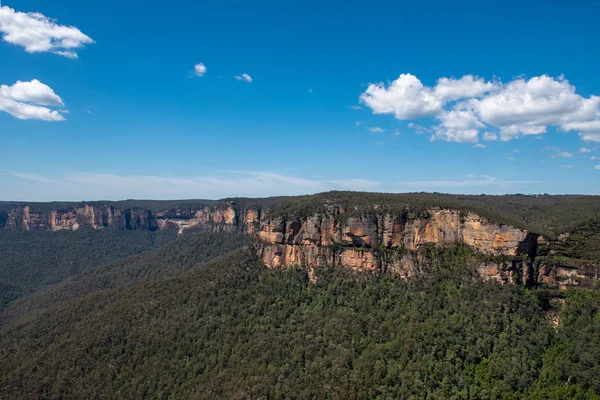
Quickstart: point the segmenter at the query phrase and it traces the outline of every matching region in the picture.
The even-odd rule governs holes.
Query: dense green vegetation
[[[92,268],[73,276],[58,283],[41,289],[30,295],[15,301],[0,314],[0,324],[4,320],[27,314],[85,294],[100,290],[130,285],[140,282],[174,277],[183,272],[196,267],[212,259],[250,244],[249,237],[240,234],[224,233],[196,232],[192,231],[153,250],[125,258]]]
[[[149,250],[176,237],[177,230],[168,230],[157,232],[139,231],[123,232],[115,230],[105,230],[99,231],[84,229],[73,232],[40,232],[12,231],[3,228],[0,232],[0,309],[13,300],[48,285],[60,282],[66,278],[83,272],[100,265]]]
[[[553,249],[559,254],[568,257],[589,260],[600,261],[600,213],[579,224],[569,231],[567,236],[560,243],[553,246]]]
[[[327,267],[315,270],[316,282],[311,282],[306,268],[268,270],[256,257],[254,244],[249,237],[233,233],[192,231],[178,237],[176,229],[155,232],[82,229],[74,232],[30,232],[0,228],[0,338],[0,399],[40,398],[277,399],[600,399],[600,285],[589,276],[588,287],[560,291],[551,287],[528,288],[482,281],[474,269],[482,260],[511,261],[511,257],[485,256],[464,245],[449,249],[426,246],[419,250],[419,275],[406,280],[389,273],[369,274]],[[567,233],[563,239],[538,248],[538,259],[596,273],[600,255],[600,203],[595,196],[465,196],[419,193],[402,195],[346,192],[331,192],[292,198],[246,199],[235,198],[206,203],[194,200],[180,202],[128,201],[111,204],[120,209],[139,207],[155,210],[204,204],[216,207],[261,208],[271,217],[312,215],[342,206],[346,216],[390,212],[410,218],[427,218],[427,208],[436,207],[473,211],[493,221],[524,228],[553,237]],[[66,203],[35,204],[39,211],[71,206]],[[390,250],[380,249],[377,257],[387,257]],[[0,203],[0,212],[14,203]],[[549,323],[561,317],[558,327]]]
[[[59,304],[53,308],[15,321],[0,331],[0,398],[81,398],[332,399],[396,398],[461,399],[474,398],[503,399],[599,399],[600,297],[597,291],[578,290],[567,293],[561,326],[556,332],[546,320],[535,292],[515,286],[481,282],[468,262],[471,253],[460,248],[436,251],[426,275],[406,281],[392,275],[355,274],[339,269],[318,269],[316,284],[310,283],[305,269],[267,270],[250,253],[239,250],[171,278],[91,293]]]

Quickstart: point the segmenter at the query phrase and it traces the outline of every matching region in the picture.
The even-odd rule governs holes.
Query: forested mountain
[[[300,399],[323,398],[349,399],[356,398],[555,398],[599,398],[600,298],[597,291],[579,290],[567,293],[560,327],[555,331],[543,314],[536,294],[518,286],[481,282],[469,265],[469,248],[434,251],[434,261],[425,277],[406,280],[394,275],[385,276],[358,274],[338,269],[320,269],[316,283],[311,283],[305,269],[266,270],[251,253],[238,251],[173,278],[91,293],[3,328],[0,350],[2,398],[281,398]]]
[[[0,230],[0,309],[14,299],[30,293],[49,285],[57,283],[69,277],[86,271],[103,264],[152,249],[161,244],[176,238],[176,231],[167,231],[153,232],[147,231],[121,232],[116,230],[96,231],[89,229],[72,232],[36,232]]]
[[[434,194],[397,195],[331,192],[313,196],[265,199],[227,199],[219,201],[150,202],[60,204],[18,204],[2,209],[8,217],[0,233],[0,291],[5,307],[0,313],[0,398],[15,399],[46,398],[366,399],[415,398],[446,399],[600,399],[600,253],[600,202],[593,196],[461,196]]]
[[[4,319],[27,314],[91,292],[131,285],[141,282],[163,279],[175,276],[183,272],[229,252],[249,245],[249,238],[239,234],[225,233],[191,232],[182,237],[174,238],[166,243],[152,250],[128,257],[124,257],[108,263],[100,263],[53,285],[47,286],[22,299],[16,300],[0,317],[0,324]]]

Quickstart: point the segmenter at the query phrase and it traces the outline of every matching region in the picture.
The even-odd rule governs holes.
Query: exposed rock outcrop
[[[271,268],[299,265],[315,268],[327,265],[336,265],[361,271],[391,271],[407,277],[419,273],[422,262],[419,250],[426,246],[452,247],[462,243],[489,257],[479,265],[478,272],[485,279],[496,279],[503,282],[530,285],[541,283],[561,287],[576,284],[583,279],[599,279],[598,265],[579,266],[561,265],[536,257],[538,245],[547,246],[545,239],[528,231],[490,222],[474,213],[448,209],[433,208],[416,213],[405,210],[395,214],[380,211],[375,206],[370,213],[347,212],[343,207],[329,204],[324,211],[305,216],[274,215],[259,207],[242,207],[230,202],[222,202],[215,207],[177,208],[154,211],[138,207],[120,210],[111,205],[85,204],[44,212],[37,211],[28,205],[17,205],[8,213],[0,213],[0,229],[71,231],[84,228],[98,229],[143,230],[177,229],[180,234],[191,228],[218,231],[235,231],[255,235],[261,240],[257,252],[266,265]]]

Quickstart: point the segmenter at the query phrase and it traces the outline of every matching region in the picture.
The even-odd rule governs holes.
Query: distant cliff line
[[[189,229],[238,232],[255,235],[260,241],[257,251],[267,267],[274,268],[303,264],[311,268],[327,265],[335,265],[365,271],[390,271],[410,276],[419,272],[419,250],[430,244],[444,248],[466,244],[481,254],[489,256],[488,261],[480,263],[478,270],[483,278],[530,285],[542,282],[564,286],[575,284],[581,279],[598,277],[597,266],[576,267],[551,263],[538,257],[538,248],[547,246],[548,240],[537,233],[503,224],[494,223],[474,212],[441,207],[411,209],[405,206],[387,207],[368,202],[363,208],[307,196],[300,200],[320,201],[293,207],[286,204],[283,208],[276,202],[270,205],[257,205],[247,201],[221,201],[203,204],[198,201],[167,209],[134,207],[121,210],[112,205],[95,203],[74,205],[63,208],[38,211],[33,206],[21,204],[13,206],[8,212],[0,210],[0,228],[6,230],[45,231],[72,231],[80,229],[159,230],[176,228],[180,234]]]

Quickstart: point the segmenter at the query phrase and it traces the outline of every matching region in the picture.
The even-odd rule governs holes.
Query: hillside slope
[[[113,230],[94,231],[88,228],[74,232],[35,232],[0,230],[0,310],[11,301],[49,285],[55,284],[71,276],[76,275],[98,266],[132,255],[150,250],[177,237],[177,230],[168,230],[157,232],[144,231],[124,232]]]
[[[34,312],[91,292],[131,285],[142,282],[163,279],[176,276],[203,263],[232,251],[249,245],[249,238],[243,235],[230,233],[191,232],[156,248],[139,254],[127,257],[88,269],[56,284],[47,286],[29,295],[15,301],[0,313],[0,326],[8,320],[13,319],[18,316]]]
[[[305,269],[267,270],[251,252],[237,251],[172,278],[91,293],[60,304],[37,315],[21,318],[0,331],[0,398],[193,398],[204,399],[287,398],[291,399],[428,398],[552,398],[595,399],[600,393],[596,372],[600,366],[600,298],[597,293],[580,289],[566,297],[564,322],[556,333],[541,313],[536,295],[516,286],[481,282],[470,262],[470,249],[437,249],[424,276],[406,280],[394,275],[355,274],[341,269],[319,269],[315,285],[310,283]]]

